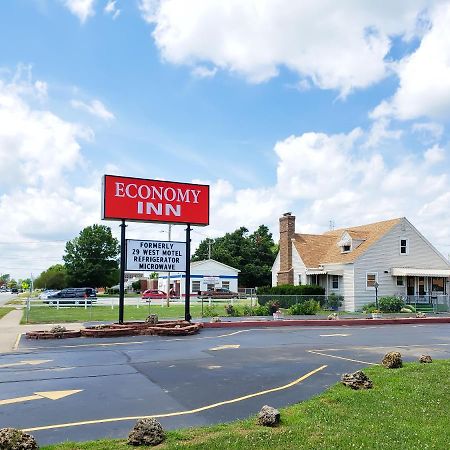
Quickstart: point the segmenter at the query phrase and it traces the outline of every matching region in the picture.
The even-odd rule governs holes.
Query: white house
[[[192,262],[190,266],[191,272],[191,280],[190,293],[195,296],[198,292],[219,287],[228,289],[233,292],[238,292],[238,275],[240,270],[211,259]],[[177,296],[181,296],[185,295],[186,289],[185,285],[186,277],[184,272],[172,272],[170,275],[170,285],[175,291]],[[158,289],[162,290],[166,293],[168,277],[167,275],[160,275],[158,279]]]
[[[319,235],[295,233],[295,217],[286,212],[280,219],[280,249],[272,268],[272,285],[283,284],[317,284],[324,287],[327,295],[333,292],[344,296],[344,309],[350,311],[359,310],[364,305],[375,300],[375,283],[378,283],[378,296],[398,295],[412,302],[431,302],[448,303],[450,268],[450,264],[414,226],[405,217],[369,224],[329,231]]]

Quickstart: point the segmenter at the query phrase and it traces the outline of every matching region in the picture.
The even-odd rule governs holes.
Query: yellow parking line
[[[285,385],[270,389],[250,394],[233,399],[208,405],[194,409],[176,412],[159,414],[144,416],[136,416],[102,419],[59,424],[35,427],[23,429],[24,432],[31,432],[45,430],[65,428],[78,426],[107,423],[142,419],[147,418],[163,418],[179,416],[193,414],[207,410],[234,403],[271,393],[287,389],[298,384],[327,367],[327,365],[323,365]]]
[[[357,360],[344,357],[337,356],[335,355],[331,355],[324,353],[319,352],[311,350],[308,350],[309,353],[311,353],[329,357],[339,359],[365,364],[374,365],[378,365],[377,363],[373,363],[365,361]]]

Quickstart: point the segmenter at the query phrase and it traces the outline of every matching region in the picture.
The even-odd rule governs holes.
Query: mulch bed
[[[203,324],[193,324],[183,320],[177,321],[161,321],[156,324],[144,322],[128,322],[121,324],[100,325],[86,328],[79,331],[69,331],[58,333],[52,333],[49,331],[39,330],[41,331],[33,331],[26,333],[26,339],[61,339],[66,338],[89,337],[93,338],[133,336],[144,335],[167,336],[185,336],[198,333]]]

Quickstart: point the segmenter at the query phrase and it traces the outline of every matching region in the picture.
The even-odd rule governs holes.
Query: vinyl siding
[[[298,285],[299,283],[299,275],[301,275],[302,281],[302,285],[307,284],[306,272],[306,268],[300,256],[293,243],[292,244],[292,263],[294,271],[294,285]]]
[[[364,304],[375,301],[375,290],[366,290],[366,272],[377,272],[379,285],[378,292],[379,297],[390,295],[406,295],[406,286],[396,286],[396,277],[391,276],[390,272],[392,267],[424,268],[429,269],[448,269],[449,265],[445,260],[417,231],[405,218],[395,226],[384,236],[362,255],[354,264],[354,275],[355,309],[360,310]],[[400,255],[400,238],[409,240],[409,255]]]
[[[354,311],[354,264],[348,264],[330,265],[328,264],[324,266],[325,270],[343,270],[343,276],[339,276],[339,290],[332,290],[332,277],[330,274],[328,277],[328,282],[329,288],[327,291],[328,294],[335,293],[336,295],[340,295],[344,296],[344,302],[341,308],[347,311]],[[323,277],[326,279],[326,276]]]
[[[276,286],[277,284],[277,275],[280,269],[280,253],[279,251],[272,267],[272,273],[271,271],[272,277],[272,286]]]

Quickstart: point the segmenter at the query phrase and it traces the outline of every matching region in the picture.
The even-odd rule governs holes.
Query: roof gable
[[[211,263],[230,269],[238,273],[240,272],[240,270],[233,267],[220,262],[213,259],[206,259],[208,260],[204,260],[191,262],[191,268],[198,267],[202,266],[203,265]]]
[[[324,264],[340,263],[343,264],[352,263],[403,219],[399,218],[395,219],[354,227],[329,231],[321,235],[295,234],[293,241],[294,245],[306,267],[311,268],[316,268]],[[339,244],[342,238],[346,238],[347,236],[357,241],[359,245],[350,252],[346,253],[342,253],[341,248]]]

